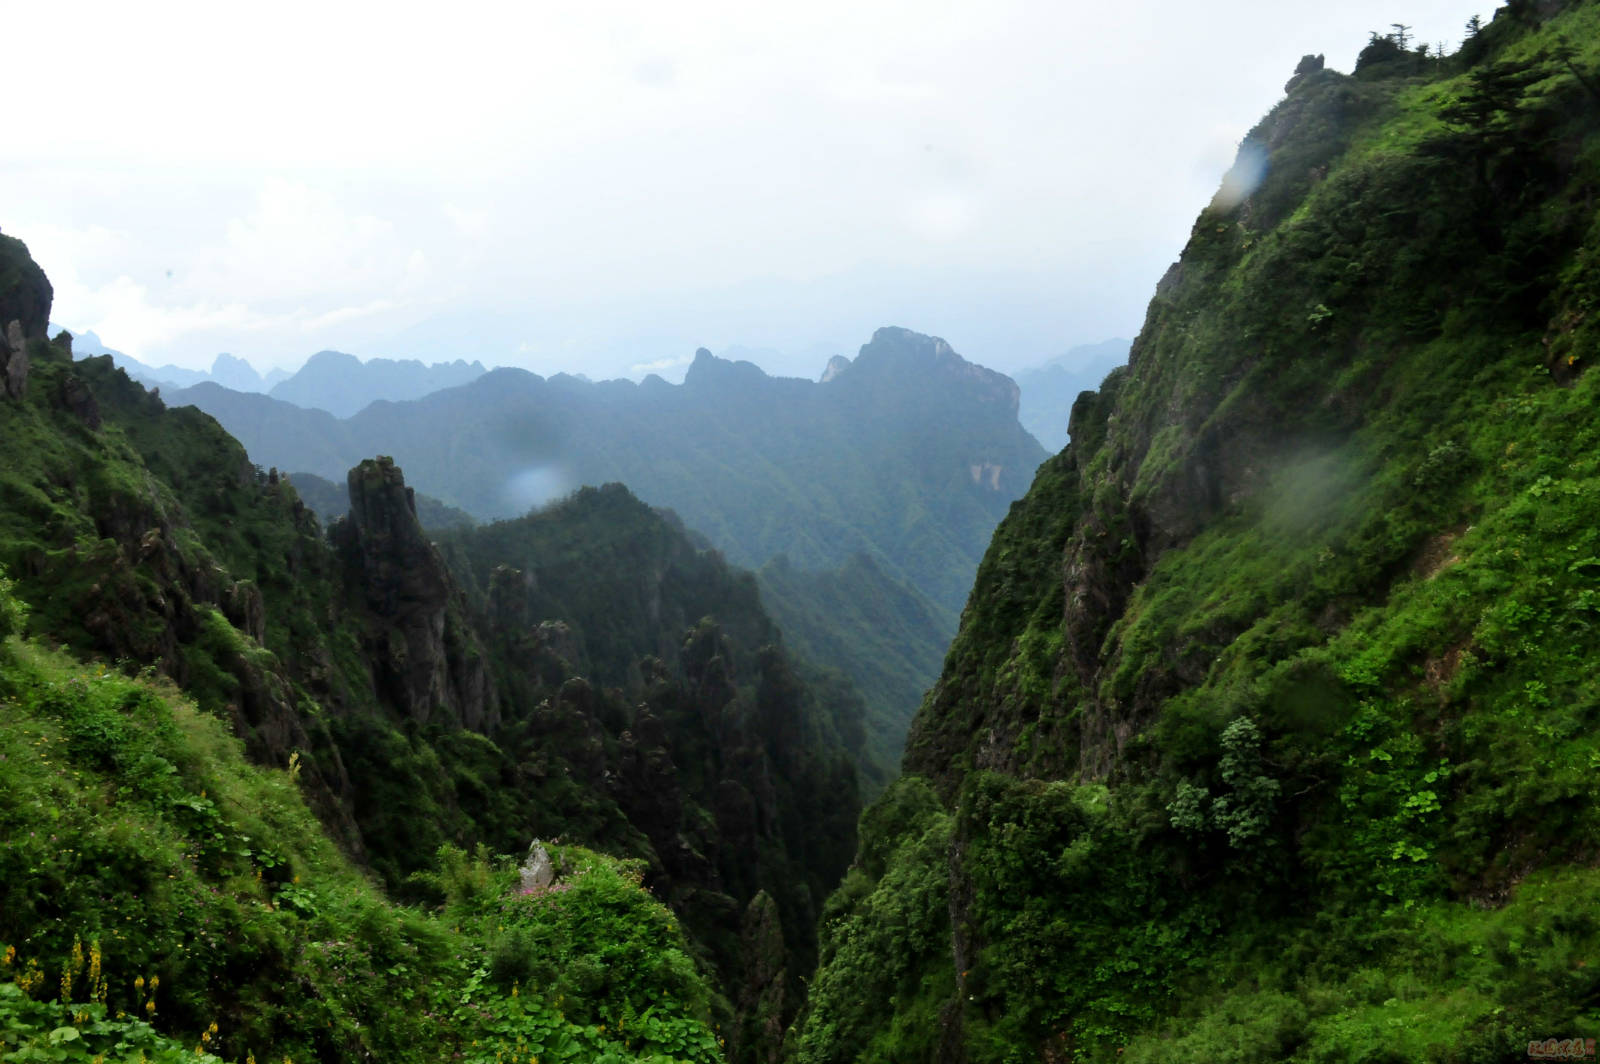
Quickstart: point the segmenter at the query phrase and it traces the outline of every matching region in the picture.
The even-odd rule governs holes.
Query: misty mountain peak
[[[753,363],[746,361],[733,361],[715,356],[707,348],[698,348],[694,360],[685,374],[684,385],[697,387],[748,384],[768,379],[768,375]]]
[[[313,368],[320,370],[359,370],[362,365],[361,360],[354,355],[330,349],[325,349],[314,354],[307,360],[300,372]]]
[[[852,363],[849,359],[841,355],[834,355],[828,362],[823,373],[820,378],[820,383],[827,383],[833,380],[848,369]]]
[[[305,407],[326,410],[340,417],[349,417],[372,402],[416,399],[439,390],[467,384],[486,373],[481,363],[459,360],[429,365],[416,360],[371,359],[364,362],[356,355],[325,349],[312,356],[296,374],[272,386],[270,393],[273,397]]]
[[[211,377],[214,381],[224,386],[237,391],[262,391],[263,383],[260,374],[248,361],[228,353],[221,353],[216,356],[210,371]]]
[[[943,339],[899,327],[882,327],[875,332],[870,342],[862,346],[849,379],[862,381],[889,378],[904,384],[913,384],[923,388],[948,389],[952,387],[964,395],[997,404],[1012,418],[1017,412],[1020,396],[1018,386],[1008,376],[967,361]]]

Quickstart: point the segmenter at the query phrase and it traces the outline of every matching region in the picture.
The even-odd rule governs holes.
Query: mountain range
[[[411,399],[471,381],[486,371],[480,362],[459,360],[430,364],[415,360],[365,359],[328,349],[314,354],[294,373],[275,368],[262,375],[247,360],[225,353],[217,355],[208,372],[167,365],[153,368],[122,352],[107,347],[93,331],[85,331],[73,337],[72,349],[77,357],[111,356],[114,364],[148,387],[187,388],[208,382],[236,392],[267,394],[302,407],[327,411],[343,418],[375,401]],[[65,331],[52,323],[48,329],[52,337]]]
[[[346,419],[206,383],[167,397],[206,410],[242,442],[258,463],[334,478],[363,453],[392,453],[418,489],[483,519],[513,517],[582,485],[620,481],[652,504],[671,508],[740,564],[759,565],[780,554],[804,569],[828,568],[863,552],[953,614],[965,600],[967,572],[975,565],[989,531],[1025,487],[1045,453],[1017,424],[1018,389],[1008,378],[965,361],[942,341],[900,329],[882,329],[847,368],[823,383],[769,377],[753,364],[723,361],[702,348],[679,387],[660,380],[589,382],[565,374],[546,379],[522,370],[497,369],[466,385],[409,402],[377,403]]]
[[[496,369],[464,385],[407,402],[378,402],[343,420],[268,396],[233,392],[209,382],[165,395],[173,404],[191,404],[212,415],[264,466],[332,480],[364,454],[391,454],[418,491],[482,520],[512,518],[584,485],[623,482],[645,502],[671,510],[735,564],[761,569],[768,602],[798,644],[852,648],[835,660],[868,696],[872,754],[886,777],[913,711],[932,682],[987,538],[1046,454],[1017,422],[1018,390],[1010,378],[967,362],[937,338],[886,327],[852,359],[835,358],[823,382],[769,377],[754,365],[699,352],[680,386],[660,380],[592,382],[563,374],[548,379],[517,369]],[[854,581],[853,601],[873,606],[842,609],[836,593],[845,578]],[[821,574],[816,580],[784,578],[788,571]],[[878,618],[859,632],[851,623]]]
[[[577,488],[536,509],[425,531],[417,494],[392,456],[361,456],[342,474],[346,510],[325,528],[294,487],[194,406],[171,407],[112,364],[47,336],[51,285],[18,241],[0,235],[0,1052],[20,1060],[570,1062],[574,1064],[1068,1064],[1586,1060],[1600,1011],[1600,374],[1600,1],[1517,0],[1469,31],[1456,54],[1373,33],[1348,75],[1305,55],[1154,293],[1125,363],[1072,402],[1066,447],[1039,463],[986,542],[952,642],[906,736],[900,775],[862,806],[872,712],[843,666],[918,641],[920,602],[859,589],[901,577],[907,557],[845,544],[818,568],[798,549],[741,570],[709,531],[617,482]],[[391,418],[465,462],[482,445],[496,462],[602,453],[619,468],[650,427],[664,484],[705,445],[729,455],[706,487],[823,486],[858,439],[863,524],[889,543],[908,511],[976,509],[990,468],[967,457],[1017,437],[1015,387],[927,337],[889,329],[813,385],[703,354],[682,387],[490,375],[423,400],[293,423],[340,433]],[[917,490],[873,501],[877,461]],[[258,424],[279,432],[281,404],[246,395]],[[806,437],[781,411],[801,406],[827,430]],[[764,497],[790,523],[807,507]],[[476,408],[480,429],[444,416]]]

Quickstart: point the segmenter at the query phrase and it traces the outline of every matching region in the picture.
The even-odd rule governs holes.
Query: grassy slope
[[[1578,3],[1541,27],[1530,6],[1502,14],[1464,60],[1421,64],[1418,78],[1316,76],[1256,132],[1273,147],[1273,176],[1239,213],[1203,213],[1181,264],[1159,290],[1130,365],[1076,411],[1072,446],[1050,462],[995,536],[942,680],[914,726],[906,767],[931,778],[953,818],[948,856],[922,853],[889,828],[862,846],[904,849],[881,876],[855,872],[831,904],[813,1010],[798,1038],[803,1060],[916,1059],[957,1040],[971,1059],[1440,1060],[1524,1059],[1529,1039],[1588,1033],[1599,1023],[1600,776],[1597,592],[1600,488],[1593,353],[1600,139],[1593,95],[1551,51],[1564,39],[1589,80],[1600,65],[1600,10]],[[895,875],[942,892],[949,909],[927,908],[910,939],[851,929]],[[1451,107],[1544,50],[1530,80],[1482,125],[1450,117]],[[864,991],[859,980],[890,956],[903,979]],[[895,1034],[909,1015],[938,1016],[938,1034]]]
[[[469,1061],[529,1060],[720,1059],[709,1018],[713,993],[695,969],[672,916],[639,887],[631,867],[576,848],[553,848],[561,889],[533,897],[518,895],[510,867],[447,850],[431,880],[446,902],[438,914],[392,905],[334,849],[298,793],[293,773],[252,767],[221,722],[197,710],[165,682],[126,677],[11,638],[0,643],[0,851],[0,1051],[17,1060],[202,1059],[201,1048],[229,1059],[433,1061],[454,1055]]]
[[[670,679],[634,696],[572,684],[571,664],[522,660],[516,647],[494,663],[504,679],[519,676],[503,728],[491,736],[456,728],[408,728],[389,711],[373,675],[384,646],[362,640],[363,627],[383,629],[290,484],[261,473],[211,418],[193,409],[169,410],[101,358],[72,363],[59,348],[40,343],[25,400],[0,402],[0,439],[16,459],[0,470],[0,563],[16,573],[19,593],[35,606],[29,630],[123,669],[154,663],[207,713],[231,719],[253,761],[281,766],[297,752],[303,791],[331,831],[399,896],[415,898],[419,888],[408,880],[442,844],[520,848],[532,832],[575,840],[661,867],[651,843],[670,844],[680,860],[667,895],[692,929],[694,958],[713,956],[731,987],[742,960],[736,909],[766,887],[784,920],[780,945],[800,951],[785,976],[796,988],[813,952],[815,908],[853,849],[854,771],[804,720],[783,764],[771,768],[759,746],[722,733],[710,750],[669,730],[623,736],[641,705],[699,720],[698,696]],[[737,712],[782,714],[791,696],[813,710],[814,693],[788,679],[781,653],[757,664],[759,642],[742,645]],[[728,781],[748,786],[762,802],[751,842],[725,846],[713,798]],[[621,579],[579,541],[567,555],[566,586],[593,599],[601,579]],[[722,599],[682,617],[666,638],[644,621],[645,652],[665,648],[674,667],[686,628],[730,604]],[[719,586],[736,584],[764,632],[755,585],[717,562],[689,574]],[[826,693],[842,721],[860,713],[848,689]],[[619,809],[615,788],[650,791]],[[674,774],[681,764],[692,801],[682,802]],[[100,423],[87,403],[63,402],[66,395],[93,395]],[[665,537],[693,555],[679,531]]]

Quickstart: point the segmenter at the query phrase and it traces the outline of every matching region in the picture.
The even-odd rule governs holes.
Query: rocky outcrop
[[[741,959],[746,979],[738,996],[735,1038],[729,1048],[729,1058],[759,1064],[775,1064],[782,1059],[786,989],[785,952],[783,946],[782,928],[777,905],[764,890],[751,900],[744,914],[741,932]]]
[[[870,342],[862,347],[856,360],[849,364],[852,370],[851,377],[864,383],[870,380],[888,378],[915,392],[941,392],[964,402],[978,401],[1003,421],[1014,421],[1019,408],[1020,390],[1010,377],[968,361],[960,355],[942,338],[924,335],[902,327],[884,327],[875,331]]]
[[[550,888],[555,879],[555,871],[549,854],[539,840],[535,839],[531,844],[528,853],[519,869],[519,889],[521,894],[528,895],[542,893]]]
[[[1322,71],[1325,66],[1324,55],[1320,54],[1313,55],[1307,54],[1301,58],[1295,69],[1294,74],[1285,86],[1285,93],[1291,92],[1307,76]]]
[[[15,321],[20,324],[22,337],[27,340],[46,340],[49,316],[54,290],[43,271],[32,259],[25,244],[12,237],[0,235],[0,326]]]
[[[399,469],[389,457],[365,461],[350,471],[347,480],[351,509],[348,517],[336,523],[329,533],[347,566],[346,583],[358,592],[366,607],[365,645],[379,695],[398,715],[418,723],[438,723],[485,732],[499,724],[498,700],[487,671],[482,646],[464,618],[464,600],[452,582],[441,555],[425,535],[416,515],[414,498]]]
[[[24,396],[30,367],[25,338],[20,320],[11,320],[0,337],[0,391],[12,399],[20,399]]]
[[[101,415],[98,403],[93,393],[85,382],[74,374],[68,374],[60,378],[55,397],[56,404],[70,413],[91,430],[99,430],[101,423]]]

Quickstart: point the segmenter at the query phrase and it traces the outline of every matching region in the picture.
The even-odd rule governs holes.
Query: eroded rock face
[[[4,335],[0,337],[0,391],[10,398],[21,399],[25,394],[30,365],[26,347],[26,340],[20,321],[13,320],[5,327]]]
[[[12,237],[0,235],[0,323],[19,322],[23,339],[46,339],[49,315],[53,299],[53,289],[43,271],[32,259],[24,243]]]
[[[94,395],[85,382],[75,375],[69,374],[60,379],[55,398],[57,405],[71,413],[88,428],[96,431],[101,425],[101,416],[98,403]]]
[[[464,618],[464,603],[449,577],[445,563],[417,521],[413,494],[390,457],[364,461],[348,473],[347,484],[352,507],[348,518],[336,523],[331,534],[347,565],[346,582],[359,589],[370,614],[365,641],[379,692],[400,715],[419,723],[436,722],[482,731],[498,724],[498,702],[486,669],[484,651]]]
[[[746,979],[739,995],[734,1043],[730,1048],[729,1058],[772,1064],[782,1059],[785,1007],[786,974],[781,921],[776,903],[764,890],[752,899],[744,914],[741,930],[741,957]]]

